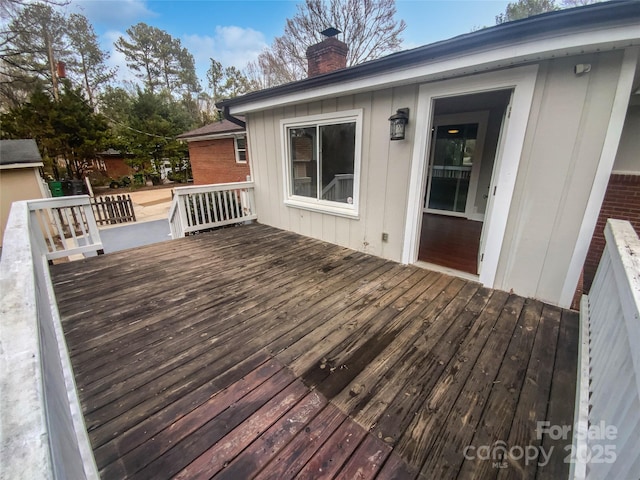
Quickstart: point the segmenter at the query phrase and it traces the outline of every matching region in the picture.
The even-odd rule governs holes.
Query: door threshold
[[[431,263],[418,260],[412,265],[422,268],[442,273],[472,281],[479,282],[479,275],[454,269]]]

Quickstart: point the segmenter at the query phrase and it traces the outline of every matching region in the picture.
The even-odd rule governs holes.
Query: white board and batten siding
[[[414,152],[423,148],[416,139],[416,119],[419,97],[430,90],[417,83],[314,102],[247,113],[258,219],[263,223],[397,261],[403,261],[408,198]],[[626,93],[617,88],[623,65],[624,51],[613,51],[547,60],[539,63],[525,137],[493,284],[489,286],[562,305],[560,297],[579,238],[584,234],[583,220],[601,159],[615,99]],[[358,218],[347,218],[285,206],[285,181],[282,145],[281,120],[354,109],[363,109],[362,151]],[[403,106],[410,109],[406,140],[390,142],[388,117]],[[592,67],[590,74],[576,76],[573,69],[577,63],[589,63]],[[438,91],[447,83],[435,81]],[[382,242],[382,233],[388,233],[388,242]],[[468,77],[470,84],[481,75]],[[417,123],[430,124],[422,119]]]
[[[389,142],[389,112],[405,107],[414,112],[417,99],[417,85],[348,96],[250,114],[248,120],[250,127],[249,141],[252,152],[252,172],[255,183],[256,206],[259,222],[308,236],[398,261],[401,257],[407,197],[406,181],[409,173],[413,134],[411,121],[408,127],[407,139],[402,142]],[[338,112],[348,110],[362,110],[362,149],[360,183],[360,201],[358,218],[349,218],[292,207],[284,204],[285,180],[280,121],[285,119]],[[389,233],[389,242],[382,242],[382,232]]]

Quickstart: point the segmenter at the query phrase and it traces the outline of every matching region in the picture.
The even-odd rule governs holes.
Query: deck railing
[[[335,174],[333,179],[322,191],[322,199],[332,201],[347,202],[348,198],[353,196],[353,188],[354,184],[353,180],[354,174]]]
[[[30,228],[38,228],[43,235],[35,237],[38,245],[48,260],[92,252],[103,253],[103,248],[94,214],[91,205],[90,196],[82,195],[26,201],[30,214]]]
[[[174,239],[183,237],[187,234],[212,228],[249,221],[257,219],[254,197],[254,185],[251,181],[234,183],[218,184],[175,188],[173,201],[169,213],[169,220],[172,238]]]
[[[90,199],[92,204],[97,223],[101,225],[119,224],[129,222],[136,222],[136,217],[131,196],[127,195],[107,195]]]
[[[67,244],[66,254],[86,252],[86,248],[102,247],[98,237],[92,237],[91,230],[95,224],[87,198],[72,197],[80,210],[57,211],[72,208],[56,199],[14,202],[5,231],[0,266],[0,386],[0,479],[99,479],[85,426],[53,291],[47,261],[60,255],[62,246],[53,240],[55,230],[64,238],[58,241]],[[81,245],[81,235],[88,241],[83,247],[71,247],[69,238]],[[53,251],[48,248],[47,242],[57,245]],[[48,228],[49,235],[43,236],[42,227]],[[65,225],[72,230],[65,232]]]
[[[626,479],[637,478],[640,471],[640,381],[640,240],[628,221],[608,220],[605,230],[606,246],[588,297],[583,297],[581,308],[582,333],[579,402],[573,457],[575,461],[575,479]]]

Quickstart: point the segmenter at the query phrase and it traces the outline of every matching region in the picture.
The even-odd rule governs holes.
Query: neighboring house
[[[4,236],[4,232],[12,202],[17,201],[48,197],[39,170],[43,164],[36,142],[32,138],[23,140],[0,140],[0,248]]]
[[[114,179],[118,179],[125,176],[129,176],[135,173],[134,169],[129,166],[125,161],[125,156],[119,151],[111,148],[97,154],[97,159],[94,163],[94,167],[106,173],[107,176]]]
[[[405,263],[418,263],[479,280],[482,284],[567,307],[572,303],[607,190],[607,198],[615,196],[619,175],[633,193],[624,203],[638,202],[640,163],[638,159],[638,98],[640,94],[640,1],[622,1],[562,10],[492,27],[333,72],[324,73],[346,49],[334,37],[324,42],[326,48],[309,49],[308,55],[318,51],[327,58],[311,58],[309,63],[319,67],[310,78],[221,102],[227,118],[240,114],[246,118],[259,222]],[[409,108],[404,140],[390,141],[390,118]],[[614,216],[625,205],[614,202]],[[637,220],[637,206],[627,212]]]
[[[222,120],[180,135],[176,138],[188,141],[189,154],[194,184],[198,185],[246,181],[250,173],[249,161],[246,137],[246,131],[244,127],[226,120]],[[244,120],[240,118],[240,123]]]

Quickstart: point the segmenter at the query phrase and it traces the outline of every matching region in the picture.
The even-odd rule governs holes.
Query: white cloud
[[[126,28],[133,24],[138,23],[142,18],[155,17],[158,15],[148,8],[145,0],[73,0],[71,4],[71,8],[83,14],[94,24],[99,23],[110,28]]]
[[[267,45],[264,34],[251,28],[244,28],[236,26],[216,26],[214,35],[184,35],[181,40],[183,44],[194,56],[199,77],[204,81],[206,72],[210,63],[209,59],[213,58],[221,63],[224,67],[233,66],[244,69],[249,62],[255,60],[259,54]]]
[[[104,33],[101,40],[103,47],[111,54],[107,62],[108,67],[117,68],[118,72],[116,77],[119,82],[130,82],[139,83],[139,82],[133,71],[128,68],[126,64],[126,60],[124,54],[116,50],[114,44],[117,39],[123,35],[126,39],[126,34],[122,32],[114,30],[111,30]]]

